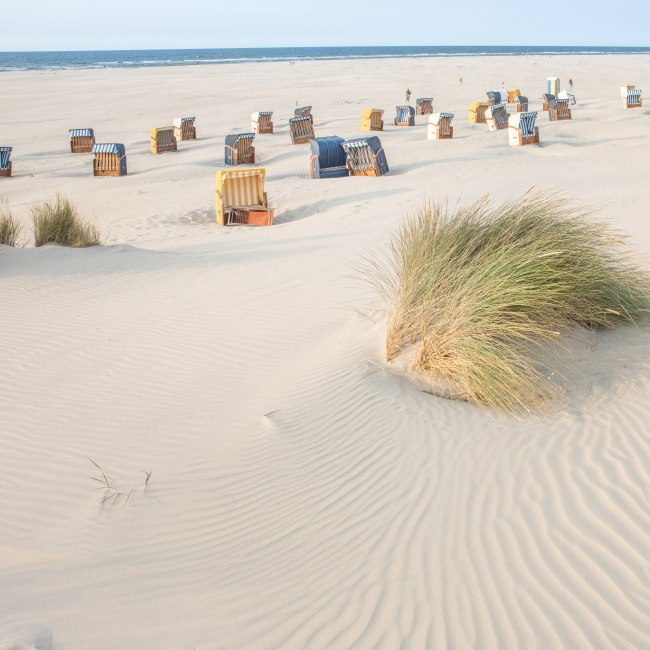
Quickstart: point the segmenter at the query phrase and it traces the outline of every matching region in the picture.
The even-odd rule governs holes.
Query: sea
[[[367,47],[312,47],[193,49],[77,51],[0,52],[0,72],[24,70],[59,70],[105,68],[153,67],[188,65],[257,62],[416,57],[550,55],[650,54],[650,47],[551,46],[371,46]]]

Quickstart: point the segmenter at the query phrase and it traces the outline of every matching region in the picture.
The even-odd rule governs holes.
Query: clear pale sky
[[[1,32],[0,51],[35,50],[142,49],[354,45],[615,45],[650,46],[650,0],[571,0],[541,1],[487,0],[423,1],[356,0],[234,0],[94,0],[3,0],[0,15]]]

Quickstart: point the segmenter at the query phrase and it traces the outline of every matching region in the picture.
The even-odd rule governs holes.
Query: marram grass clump
[[[14,219],[11,211],[8,207],[6,199],[4,197],[0,197],[0,244],[14,247],[18,245],[22,230],[21,224]]]
[[[511,413],[537,410],[556,393],[548,364],[565,334],[578,327],[603,328],[646,320],[650,313],[650,279],[630,258],[621,238],[604,225],[587,220],[587,212],[571,205],[563,196],[528,192],[522,198],[492,207],[486,197],[467,207],[428,203],[419,214],[407,219],[393,238],[387,263],[372,263],[366,268],[370,281],[377,287],[388,309],[386,357],[389,361],[405,350],[416,348],[411,368],[434,387],[449,386],[451,396]]]
[[[54,201],[47,200],[32,208],[32,214],[34,226],[34,238],[36,247],[51,243],[72,247],[85,247],[98,245],[102,243],[100,234],[97,227],[84,221],[79,215],[75,206],[65,197],[58,195]]]

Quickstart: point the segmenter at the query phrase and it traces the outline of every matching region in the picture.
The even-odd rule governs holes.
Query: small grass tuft
[[[79,215],[76,207],[65,197],[58,195],[54,201],[47,200],[31,209],[34,225],[35,246],[38,247],[50,243],[73,247],[85,247],[98,245],[102,243],[99,231],[95,225],[85,222]]]
[[[1,244],[13,247],[17,246],[20,237],[22,232],[22,225],[13,219],[13,215],[8,206],[8,203],[5,197],[0,197],[0,244]]]

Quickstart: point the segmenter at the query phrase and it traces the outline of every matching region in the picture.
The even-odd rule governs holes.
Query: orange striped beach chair
[[[92,128],[86,128],[84,129],[70,129],[69,132],[71,153],[91,153],[93,145],[95,144],[94,132]]]
[[[264,190],[265,168],[249,168],[241,170],[221,170],[216,173],[216,220],[219,225],[245,225],[268,226],[273,224],[274,210],[268,207],[267,195]]]
[[[174,132],[174,127],[171,126],[164,127],[152,128],[150,134],[150,138],[151,152],[155,154],[171,151],[177,151],[177,141]]]
[[[12,163],[10,159],[12,147],[4,146],[0,146],[0,177],[12,177]]]
[[[177,141],[193,140],[197,139],[196,133],[196,129],[194,124],[195,120],[195,116],[186,116],[173,119],[174,135]]]

